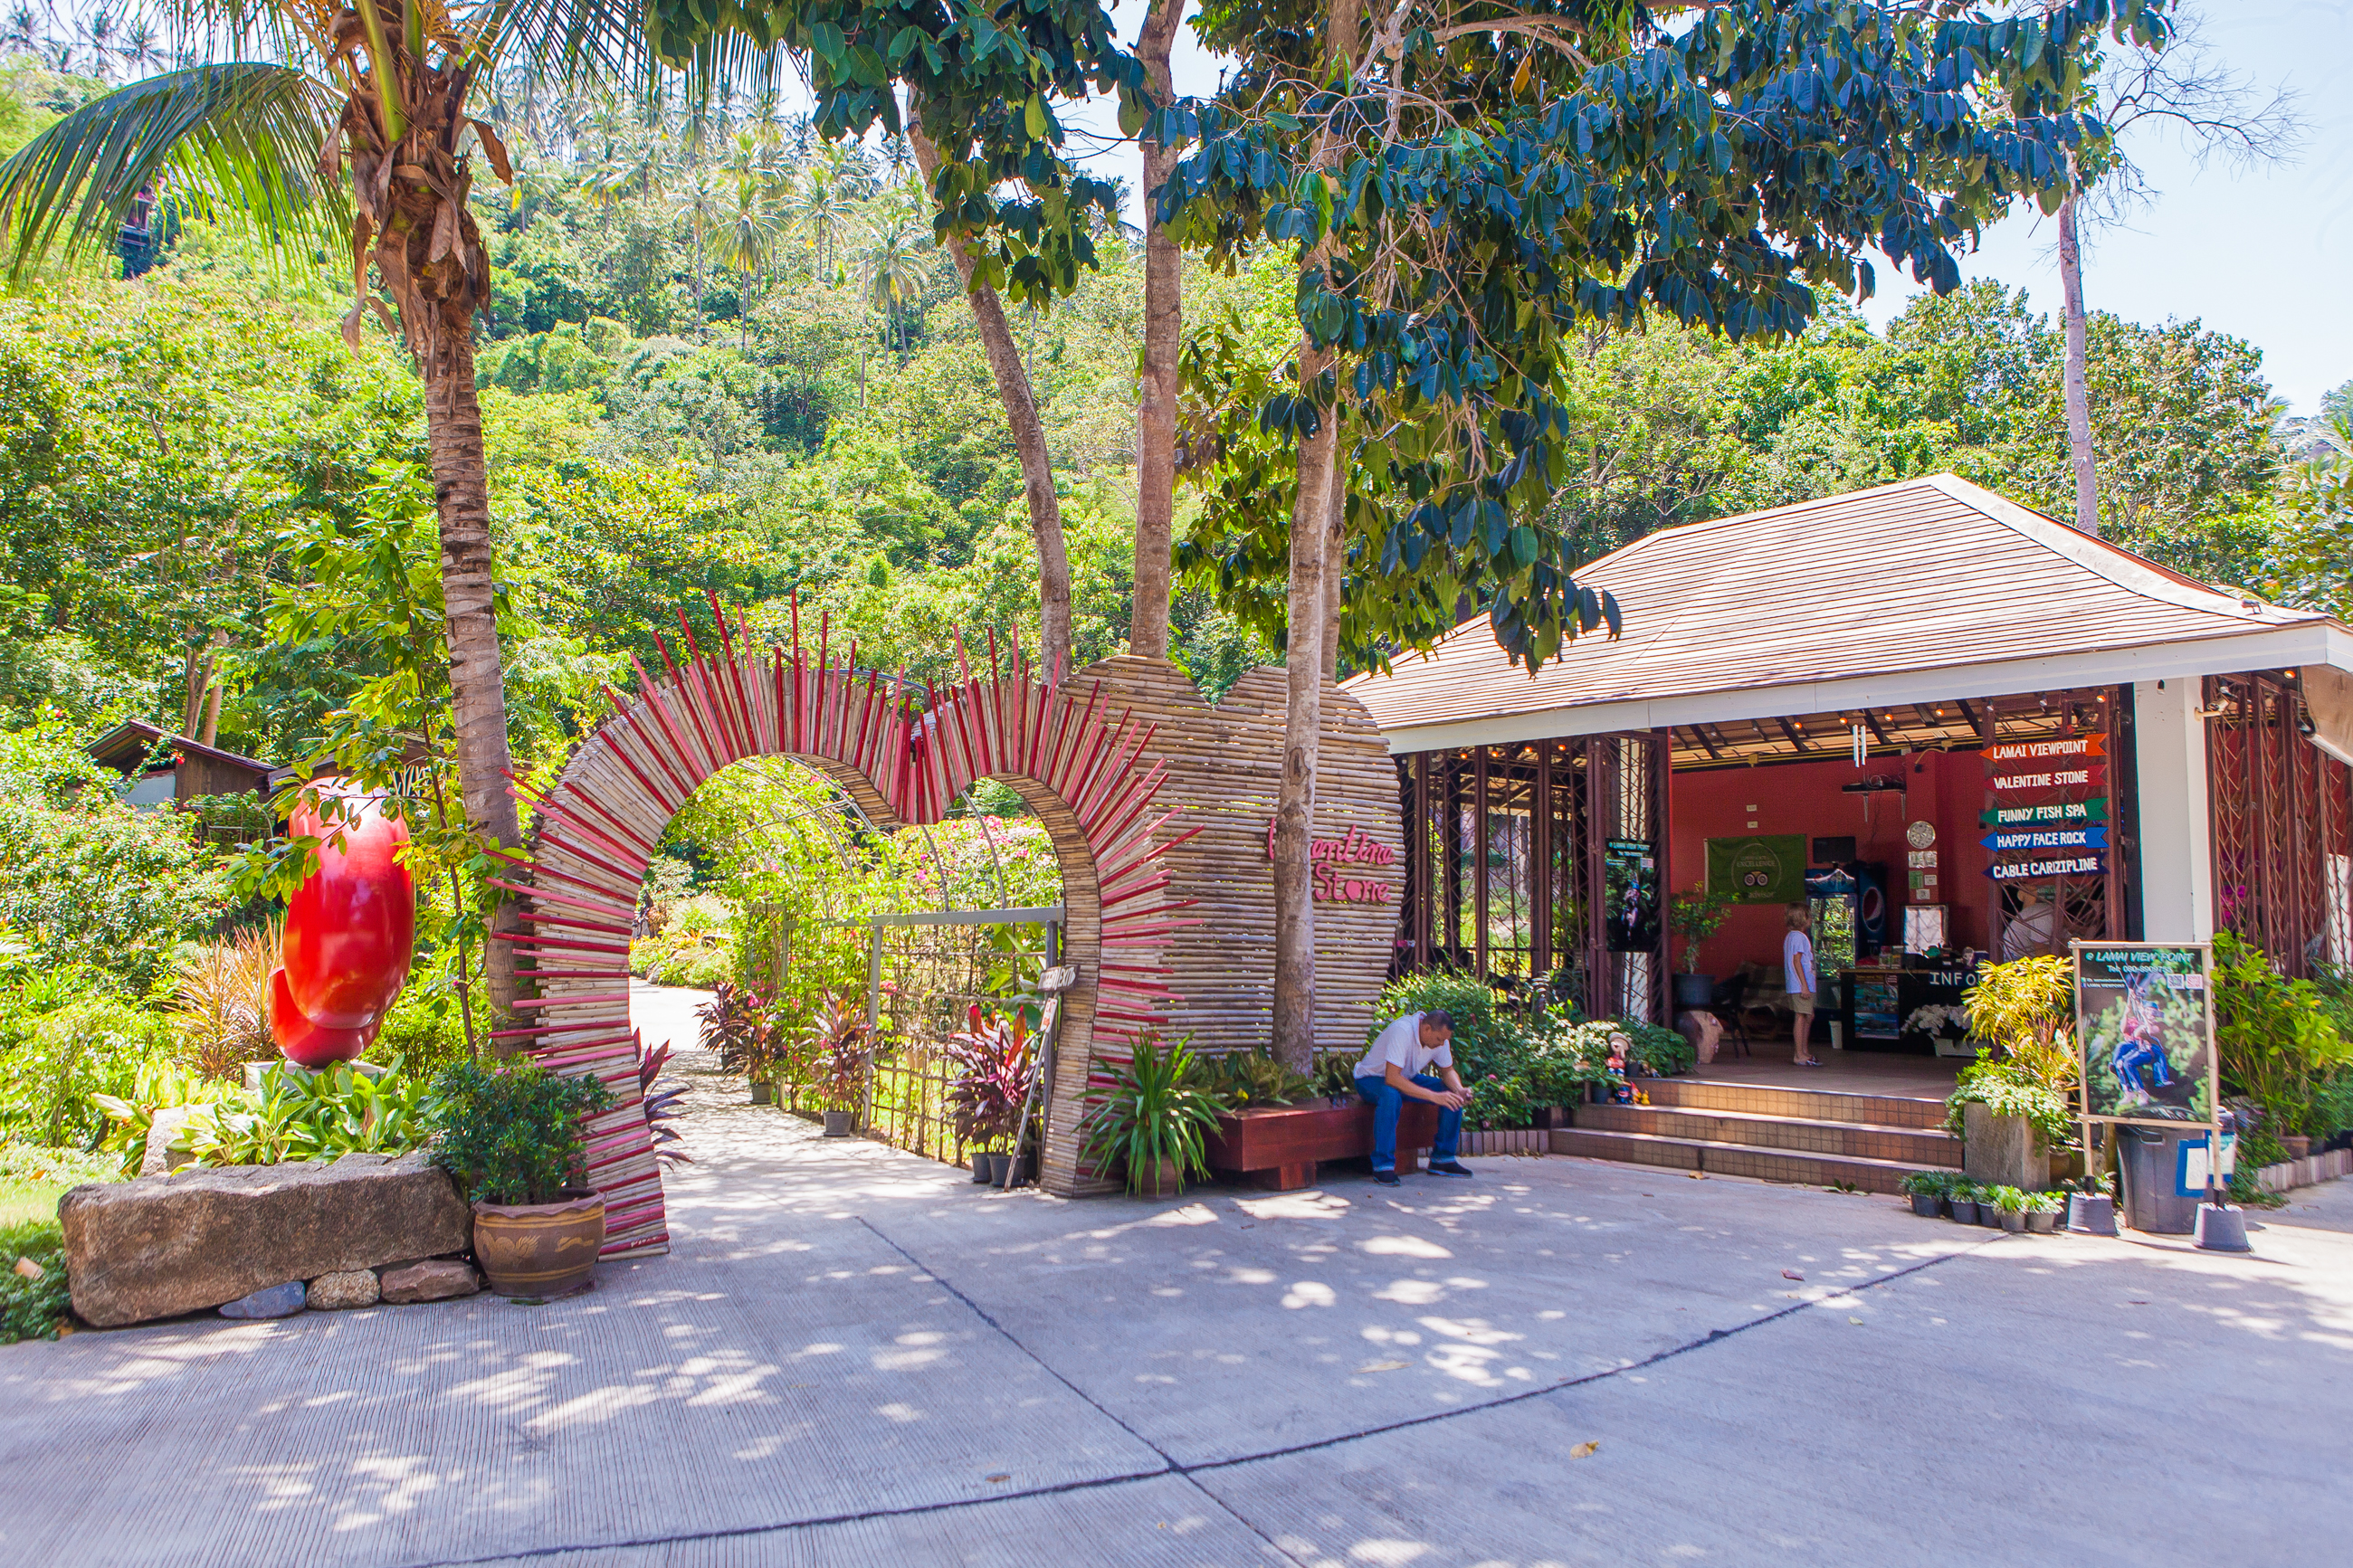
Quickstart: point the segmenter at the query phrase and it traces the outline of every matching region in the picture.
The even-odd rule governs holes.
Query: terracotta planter
[[[554,1298],[577,1289],[590,1279],[606,1234],[606,1206],[599,1193],[570,1193],[563,1202],[546,1205],[512,1205],[474,1204],[473,1250],[492,1291],[510,1297]]]
[[[2305,1135],[2286,1135],[2280,1139],[2288,1158],[2293,1161],[2306,1158],[2310,1152],[2311,1139]]]
[[[1157,1197],[1176,1195],[1178,1190],[1176,1163],[1172,1161],[1159,1161],[1152,1170],[1144,1173],[1138,1187],[1139,1195]]]

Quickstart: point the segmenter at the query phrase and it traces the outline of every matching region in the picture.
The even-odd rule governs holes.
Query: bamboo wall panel
[[[1250,670],[1215,707],[1205,701],[1183,670],[1170,661],[1122,655],[1082,669],[1073,682],[1101,681],[1108,702],[1148,720],[1152,727],[1143,755],[1168,771],[1159,802],[1181,809],[1185,837],[1162,855],[1170,896],[1192,921],[1167,934],[1166,956],[1174,992],[1167,1007],[1169,1034],[1192,1037],[1197,1048],[1218,1052],[1265,1046],[1271,1035],[1273,885],[1266,842],[1279,792],[1286,695],[1284,671],[1271,667]],[[1329,896],[1314,900],[1317,1048],[1360,1052],[1392,960],[1405,889],[1397,769],[1368,713],[1356,699],[1329,684],[1324,687],[1313,838],[1355,858],[1327,861]]]

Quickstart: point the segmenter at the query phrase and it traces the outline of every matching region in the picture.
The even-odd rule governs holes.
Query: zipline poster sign
[[[2086,1121],[2178,1128],[2214,1126],[2218,1099],[2210,943],[2092,942],[2078,941],[2072,944],[2075,965],[2076,1035],[2082,1055],[2084,1109]]]

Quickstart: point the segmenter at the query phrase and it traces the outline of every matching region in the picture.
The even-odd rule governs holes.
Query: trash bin
[[[2128,1222],[2132,1228],[2150,1234],[2191,1235],[2202,1195],[2179,1196],[2176,1185],[2182,1143],[2202,1140],[2207,1130],[2201,1126],[2179,1130],[2121,1126],[2116,1128]]]

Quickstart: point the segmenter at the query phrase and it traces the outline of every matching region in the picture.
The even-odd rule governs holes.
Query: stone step
[[[1869,1193],[1899,1193],[1903,1177],[1924,1166],[1901,1161],[1813,1153],[1739,1144],[1672,1138],[1651,1134],[1574,1127],[1551,1131],[1553,1153],[1817,1186],[1844,1184]]]
[[[1742,1110],[1700,1110],[1657,1104],[1648,1106],[1584,1105],[1574,1108],[1573,1122],[1577,1128],[1647,1134],[1698,1142],[1778,1149],[1810,1154],[1894,1161],[1916,1167],[1958,1167],[1962,1162],[1963,1141],[1945,1131],[1908,1125],[1882,1125],[1823,1121]]]
[[[1732,1111],[1827,1122],[1841,1122],[1876,1127],[1941,1128],[1947,1111],[1943,1097],[1898,1096],[1765,1087],[1699,1077],[1640,1080],[1654,1105],[1704,1110]]]

